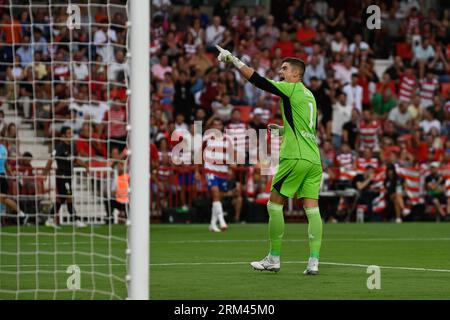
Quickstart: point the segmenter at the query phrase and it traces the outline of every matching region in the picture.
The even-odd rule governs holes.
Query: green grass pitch
[[[450,299],[450,227],[449,223],[357,224],[325,224],[321,255],[320,276],[306,276],[302,275],[308,255],[307,224],[286,224],[285,236],[282,248],[282,265],[279,274],[254,271],[248,262],[264,257],[268,249],[267,224],[230,225],[228,232],[218,234],[209,232],[206,225],[151,225],[151,240],[150,293],[152,299],[368,299]],[[102,236],[109,234],[107,227],[91,227],[70,236],[71,227],[64,227],[56,236],[50,228],[39,228],[48,234],[37,237],[33,227],[21,228],[20,244],[17,243],[16,228],[4,226],[0,232],[0,299],[107,299],[126,298],[125,267],[126,231],[125,226],[114,226],[111,231],[115,237],[111,242]],[[66,290],[67,277],[66,268],[72,264],[80,266],[81,291]],[[367,285],[369,264],[381,267],[381,289],[368,290]],[[21,290],[19,294],[14,293],[19,286]],[[54,294],[55,282],[59,289]],[[18,248],[23,254],[17,257]]]

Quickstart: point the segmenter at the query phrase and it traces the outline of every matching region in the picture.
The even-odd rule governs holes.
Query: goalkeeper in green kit
[[[306,67],[302,60],[295,58],[285,58],[279,70],[280,82],[267,79],[261,76],[228,51],[216,46],[219,51],[218,61],[234,65],[245,78],[257,87],[280,97],[284,127],[268,126],[272,130],[280,129],[283,139],[280,154],[280,159],[278,167],[272,182],[270,199],[267,204],[269,219],[270,250],[268,255],[260,261],[251,262],[251,266],[257,270],[278,272],[280,268],[281,243],[284,231],[284,221],[283,208],[286,198],[302,198],[304,207],[308,220],[308,232],[310,251],[310,257],[304,274],[313,275],[318,274],[319,256],[322,237],[322,222],[318,205],[318,200],[322,174],[322,168],[319,150],[316,140],[316,122],[317,114],[316,103],[313,95],[301,81]]]

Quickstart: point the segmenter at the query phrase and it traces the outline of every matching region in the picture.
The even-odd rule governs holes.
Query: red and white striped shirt
[[[342,180],[352,180],[356,176],[357,172],[354,167],[355,158],[353,154],[354,153],[349,152],[347,153],[343,153],[339,154],[336,158],[336,161],[340,171],[340,176],[338,177]]]
[[[384,183],[386,176],[386,168],[384,167],[380,167],[382,168],[377,169],[375,174],[373,187],[378,189],[380,193],[379,196],[374,199],[372,203],[373,205],[373,211],[377,213],[384,211],[386,207],[385,196],[386,190],[384,184]]]
[[[420,81],[420,96],[421,98],[420,105],[423,109],[433,104],[433,98],[436,91],[439,87],[439,83],[438,83],[437,79],[433,78],[430,82],[425,78]]]
[[[404,180],[405,187],[405,191],[407,195],[410,200],[412,205],[415,205],[423,202],[423,199],[421,195],[421,177],[422,171],[419,166],[415,166],[411,167],[398,167],[397,172]]]
[[[369,123],[362,121],[359,123],[360,141],[360,149],[362,150],[367,147],[371,148],[375,152],[379,151],[379,138],[378,138],[381,133],[381,127],[378,121],[374,120]]]
[[[234,145],[236,148],[237,152],[245,152],[246,138],[246,132],[247,126],[244,122],[241,122],[237,123],[230,123],[226,126],[225,133],[228,136],[234,141]]]
[[[230,159],[230,154],[233,150],[233,141],[228,135],[224,134],[217,137],[211,133],[205,135],[203,140],[206,144],[204,152],[204,167],[206,173],[211,173],[218,176],[223,177],[227,177],[228,173],[228,165],[232,159]]]
[[[398,95],[400,101],[405,101],[409,102],[410,101],[415,88],[417,85],[417,80],[415,76],[407,77],[409,76],[402,76],[400,80],[399,91]]]
[[[160,165],[157,170],[157,178],[159,182],[168,182],[170,177],[172,174],[172,168],[167,166],[161,165]]]
[[[376,171],[379,167],[379,161],[377,158],[373,157],[370,159],[368,159],[361,157],[356,160],[356,168],[358,173],[363,173],[366,169],[368,166],[372,166]]]

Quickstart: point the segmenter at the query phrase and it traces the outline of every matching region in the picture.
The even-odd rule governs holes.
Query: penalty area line
[[[382,269],[403,270],[412,271],[433,272],[450,273],[450,269],[440,269],[417,267],[384,266],[373,264],[369,265],[369,264],[344,263],[338,262],[320,262],[321,265],[339,266],[350,267],[355,267],[366,268],[370,266],[375,265]],[[236,262],[190,262],[168,263],[152,263],[148,266],[155,267],[198,266],[225,265],[245,265],[251,263],[247,261],[245,262],[234,261]],[[99,264],[93,264],[81,263],[76,265],[80,267],[86,267],[119,266],[125,266],[125,263]],[[33,267],[35,268],[56,267],[52,264],[45,264],[37,265],[28,264],[26,265],[21,265],[18,267],[29,268]],[[304,264],[309,261],[283,261],[282,264]],[[17,265],[2,265],[1,268],[17,268]],[[61,265],[60,265],[62,267],[66,267]]]

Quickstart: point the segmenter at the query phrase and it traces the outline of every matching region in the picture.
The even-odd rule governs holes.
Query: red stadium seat
[[[412,49],[410,44],[405,42],[401,42],[403,43],[397,43],[396,46],[396,54],[402,58],[402,59],[411,60],[413,56],[413,54]]]
[[[242,105],[238,106],[235,106],[235,108],[240,110],[241,114],[241,120],[246,123],[250,121],[251,117],[251,115],[252,107],[247,105]]]

